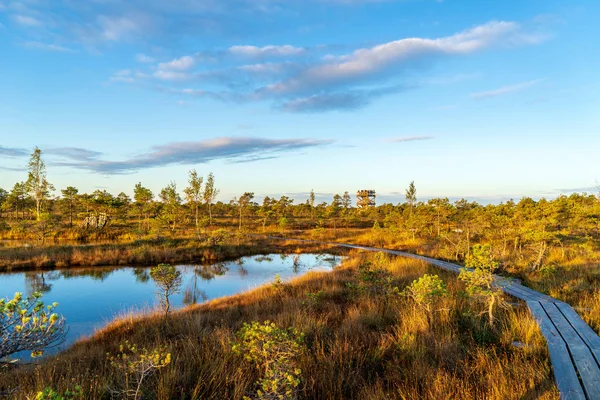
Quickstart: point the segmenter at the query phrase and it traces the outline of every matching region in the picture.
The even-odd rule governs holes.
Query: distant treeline
[[[36,149],[30,158],[28,180],[16,183],[9,191],[0,189],[0,234],[15,238],[29,233],[44,238],[57,231],[82,230],[83,221],[98,221],[99,215],[109,220],[106,225],[85,224],[89,228],[109,230],[115,227],[126,228],[137,234],[166,234],[175,235],[194,229],[198,234],[208,226],[226,226],[241,229],[266,230],[319,229],[370,228],[371,239],[386,244],[391,238],[443,244],[445,258],[463,259],[474,243],[484,242],[492,245],[496,257],[503,259],[524,260],[534,269],[541,267],[550,247],[561,248],[566,243],[594,251],[594,244],[600,236],[600,197],[593,194],[581,194],[563,195],[553,200],[524,198],[517,202],[510,201],[494,205],[483,205],[465,200],[451,202],[445,197],[418,202],[416,186],[412,182],[406,191],[405,201],[401,203],[357,208],[351,195],[347,192],[333,196],[331,202],[316,203],[313,190],[306,201],[298,203],[288,197],[256,199],[254,193],[246,192],[228,202],[214,201],[219,192],[212,172],[205,179],[194,170],[189,171],[188,184],[182,191],[172,182],[156,194],[140,183],[134,185],[132,199],[124,193],[113,194],[101,189],[91,193],[79,193],[77,188],[70,186],[58,191],[48,182],[40,150]]]

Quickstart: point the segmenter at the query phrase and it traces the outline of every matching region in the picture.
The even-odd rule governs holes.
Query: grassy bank
[[[151,266],[160,263],[205,263],[229,260],[249,255],[271,253],[320,251],[326,247],[315,244],[304,244],[296,242],[275,242],[263,239],[230,234],[224,231],[219,231],[203,239],[158,239],[140,240],[122,243],[107,243],[72,245],[22,246],[16,247],[0,247],[0,272],[5,271],[96,266]]]
[[[561,245],[549,249],[544,259],[544,267],[535,269],[527,265],[526,260],[509,252],[503,255],[501,243],[489,243],[500,266],[498,274],[517,278],[525,285],[533,289],[569,303],[596,332],[600,334],[600,242],[589,238],[585,240],[566,238]],[[287,237],[349,243],[405,251],[448,261],[462,265],[464,261],[451,252],[445,242],[437,240],[414,239],[399,235],[388,229],[365,229],[361,230],[345,229],[336,230],[296,231],[288,233]]]
[[[386,259],[376,255],[355,253],[331,273],[311,273],[287,283],[269,284],[247,293],[220,299],[174,313],[165,325],[160,315],[125,318],[114,322],[91,338],[77,344],[65,352],[42,361],[40,365],[19,367],[0,374],[0,391],[19,389],[11,395],[16,399],[24,399],[49,386],[58,392],[81,385],[85,399],[106,399],[119,383],[119,373],[108,361],[106,353],[116,354],[126,339],[139,346],[153,349],[164,346],[172,356],[171,363],[146,380],[142,389],[144,399],[240,399],[245,395],[253,397],[257,390],[256,382],[264,374],[243,357],[232,352],[235,335],[244,322],[271,320],[279,327],[293,327],[305,334],[296,362],[302,372],[297,397],[301,399],[416,399],[458,398],[463,399],[557,399],[545,343],[535,323],[523,304],[501,311],[494,329],[480,316],[478,306],[468,301],[456,276],[442,274],[423,263],[399,258]],[[402,289],[424,273],[438,273],[447,283],[449,293],[430,314],[409,299],[380,290],[358,290],[363,285],[371,284],[358,269],[368,261],[390,273],[388,284]]]

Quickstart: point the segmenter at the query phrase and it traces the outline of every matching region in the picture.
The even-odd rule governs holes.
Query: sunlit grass
[[[357,295],[350,287],[357,282],[357,266],[376,255],[356,253],[331,273],[312,272],[291,281],[276,285],[268,284],[238,295],[218,299],[173,312],[166,324],[159,313],[122,316],[89,338],[81,341],[65,352],[44,361],[38,366],[24,366],[0,375],[0,390],[12,389],[18,381],[20,389],[15,398],[22,399],[46,387],[62,390],[76,383],[82,385],[86,399],[107,398],[107,390],[114,382],[114,372],[106,360],[106,352],[116,353],[123,340],[149,348],[166,345],[174,361],[146,382],[143,398],[169,399],[180,398],[239,399],[256,391],[257,371],[242,358],[230,352],[234,334],[244,322],[271,320],[281,327],[292,326],[305,333],[305,349],[298,360],[302,373],[299,396],[303,399],[447,398],[476,399],[559,398],[554,385],[545,342],[535,322],[523,305],[498,313],[499,324],[493,330],[462,294],[462,285],[452,274],[444,274],[423,263],[399,258],[390,258],[385,263],[392,276],[392,283],[401,289],[425,273],[437,273],[447,282],[450,296],[444,299],[433,316],[415,306],[410,299],[397,296],[383,308],[379,295]],[[306,303],[310,293],[319,293],[316,302]]]

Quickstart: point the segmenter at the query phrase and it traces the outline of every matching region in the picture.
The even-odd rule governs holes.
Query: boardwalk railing
[[[600,338],[581,318],[570,305],[547,295],[540,293],[518,283],[502,277],[496,276],[503,291],[508,294],[525,301],[530,311],[536,320],[547,342],[555,379],[562,400],[600,400]],[[350,244],[268,236],[268,239],[289,240],[351,248],[367,251],[383,252],[389,254],[421,260],[445,270],[457,273],[464,267],[444,261],[400,251]]]

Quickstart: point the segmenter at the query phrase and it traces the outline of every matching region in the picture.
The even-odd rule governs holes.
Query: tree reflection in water
[[[213,279],[217,276],[221,276],[228,272],[229,268],[223,263],[219,263],[211,265],[205,265],[196,267],[194,271],[196,275],[200,276],[204,280],[208,281]]]
[[[37,292],[43,293],[42,294],[50,292],[52,287],[52,284],[46,282],[46,277],[44,272],[37,273],[35,272],[26,272],[25,275],[26,292],[29,297],[34,293]]]
[[[150,279],[149,273],[147,268],[134,268],[133,271],[133,275],[135,276],[137,284],[138,283],[145,283],[149,281]]]
[[[244,262],[243,258],[241,258],[236,261],[237,268],[240,276],[241,277],[243,277],[248,275],[248,270],[244,268]]]

